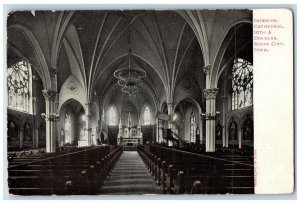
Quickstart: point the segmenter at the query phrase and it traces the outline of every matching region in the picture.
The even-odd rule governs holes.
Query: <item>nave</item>
[[[8,191],[14,195],[53,195],[148,194],[217,194],[254,193],[254,168],[253,65],[253,15],[251,10],[141,10],[41,11],[17,11],[10,13],[7,19],[7,134],[6,140],[8,161]]]

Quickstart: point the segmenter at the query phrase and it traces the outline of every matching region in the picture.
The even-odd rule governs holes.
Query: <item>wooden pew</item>
[[[110,151],[108,145],[107,147],[100,147],[85,149],[76,152],[72,152],[65,155],[54,156],[54,157],[42,159],[38,161],[34,160],[25,164],[15,165],[8,168],[8,179],[9,191],[11,194],[24,195],[52,195],[50,194],[64,195],[79,194],[79,195],[96,193],[108,175],[111,169],[121,154],[121,149],[120,147],[111,152]]]
[[[139,146],[138,150],[142,158],[156,180],[164,192],[169,194],[198,193],[210,194],[231,193],[254,193],[254,179],[253,158],[246,156],[222,154],[218,153],[197,154],[168,148],[151,145],[147,146]]]

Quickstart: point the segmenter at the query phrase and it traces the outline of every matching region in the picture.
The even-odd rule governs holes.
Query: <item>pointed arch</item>
[[[217,53],[213,62],[210,79],[210,87],[217,87],[218,80],[218,74],[222,68],[220,66],[227,48],[228,47],[230,43],[232,38],[233,38],[233,34],[229,33],[231,32],[233,28],[237,29],[243,26],[244,25],[251,24],[252,26],[252,19],[250,18],[242,18],[237,20],[232,24],[228,28],[224,35],[223,39],[217,51]]]
[[[8,32],[10,30],[15,30],[22,33],[22,34],[29,43],[30,44],[35,55],[37,60],[38,64],[36,68],[42,70],[38,73],[41,73],[41,77],[43,84],[44,89],[51,89],[52,87],[52,85],[49,71],[47,63],[42,50],[38,42],[32,32],[26,27],[25,26],[16,24],[17,25],[12,25],[7,28]],[[8,43],[12,46],[13,45],[8,39]],[[19,52],[23,55],[26,53],[24,53]],[[18,49],[13,46],[17,51]]]

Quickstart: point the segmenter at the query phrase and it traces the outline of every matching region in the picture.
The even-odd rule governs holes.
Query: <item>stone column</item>
[[[158,135],[157,142],[159,143],[163,142],[163,133],[164,125],[162,120],[160,119],[158,119]]]
[[[243,129],[241,128],[242,127],[238,128],[238,141],[239,149],[243,148],[242,147],[242,133]]]
[[[85,111],[86,109],[85,116],[86,123],[85,132],[85,138],[87,142],[86,144],[87,146],[91,146],[92,142],[91,139],[92,141],[92,134],[91,117],[91,103],[86,103],[85,106]]]
[[[222,146],[225,147],[226,147],[226,137],[225,133],[226,134],[225,130],[226,122],[227,106],[227,101],[228,97],[226,95],[225,97],[225,92],[224,95],[222,98]]]
[[[39,134],[38,136],[38,123],[37,108],[37,101],[38,101],[37,97],[32,97],[33,103],[33,113],[35,122],[34,123],[34,130],[33,135],[34,133],[33,140],[33,148],[38,148],[38,140],[39,142],[38,138]]]
[[[228,127],[226,123],[225,130],[225,139],[226,143],[225,141],[225,147],[228,147],[229,143],[229,125]]]
[[[155,141],[152,142],[159,143],[159,120],[160,119],[156,118],[156,136]]]
[[[199,128],[198,126],[199,130],[200,138],[199,137],[200,141],[200,144],[203,144],[203,122],[201,116],[199,118]]]
[[[172,129],[172,119],[174,111],[174,109],[173,111],[174,106],[173,102],[169,102],[168,104],[167,102],[168,114],[170,118],[168,125],[168,128]]]
[[[168,124],[168,128],[172,130],[173,124],[173,120],[172,122],[174,111],[174,106],[173,102],[168,102],[167,104],[169,119]],[[168,144],[168,146],[173,146],[173,141],[172,143],[169,139]]]
[[[21,127],[19,133],[19,146],[21,150],[23,147],[23,137],[24,139],[23,131],[23,127]]]
[[[42,114],[46,122],[46,152],[55,152],[56,150],[56,141],[55,143],[56,135],[56,122],[58,118],[58,116],[56,113],[55,103],[55,99],[57,94],[56,91],[50,90],[43,90],[43,94],[45,98],[46,108],[46,113]]]
[[[217,88],[212,88],[214,89],[205,89],[204,92],[204,96],[206,100],[206,111],[205,115],[206,125],[206,152],[214,152],[215,150],[215,127],[216,111],[215,109],[216,105],[216,97],[218,90]]]

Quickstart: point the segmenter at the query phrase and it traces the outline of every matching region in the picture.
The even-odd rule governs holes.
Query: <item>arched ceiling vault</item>
[[[124,12],[108,11],[79,11],[74,13],[74,19],[66,34],[66,39],[64,43],[68,56],[71,56],[70,52],[72,52],[78,68],[85,71],[76,72],[82,76],[77,76],[78,79],[82,79],[88,93],[88,97],[92,97],[95,90],[100,98],[106,88],[107,82],[114,80],[113,72],[122,67],[128,53],[129,31],[129,22],[131,27],[130,42],[135,63],[147,72],[147,76],[145,80],[156,93],[154,95],[159,96],[162,88],[168,97],[171,97],[174,91],[178,73],[180,69],[188,69],[183,59],[191,57],[186,55],[187,51],[191,45],[195,36],[189,25],[176,12],[170,11],[128,11]]]
[[[139,114],[142,109],[143,105],[146,104],[150,105],[151,109],[156,112],[158,104],[157,103],[158,100],[155,95],[154,92],[148,85],[145,81],[142,81],[142,82],[139,89],[138,88],[138,92],[130,96],[127,94],[122,93],[122,92],[118,84],[117,85],[117,80],[116,80],[112,82],[103,96],[101,101],[100,102],[105,109],[109,108],[111,104],[118,108],[118,112],[123,111],[124,105],[125,104],[130,103],[135,107]]]
[[[35,64],[40,68],[41,77],[48,87],[53,87],[51,83],[48,69],[58,69],[58,73],[64,69],[68,70],[58,79],[64,81],[68,74],[73,74],[82,84],[90,100],[94,95],[100,99],[115,79],[112,73],[123,65],[129,48],[129,23],[131,28],[130,39],[134,62],[147,72],[147,76],[143,79],[154,93],[155,97],[160,97],[163,91],[169,103],[173,100],[174,91],[182,76],[190,70],[192,66],[202,73],[202,66],[209,64],[213,65],[222,43],[228,31],[233,24],[242,19],[249,19],[252,11],[242,10],[183,10],[171,11],[163,10],[159,11],[143,10],[113,11],[94,11],[36,11],[34,15],[29,11],[20,11],[12,13],[8,19],[8,26],[22,26],[31,32],[33,40],[28,44],[35,42],[40,49],[26,48],[27,39],[23,36],[18,36],[17,32],[7,34],[10,36],[17,35],[9,42],[15,50]],[[200,81],[205,78],[196,76]],[[60,87],[53,88],[59,91]],[[214,71],[216,77],[218,72]]]

